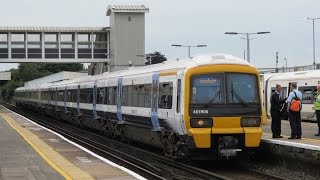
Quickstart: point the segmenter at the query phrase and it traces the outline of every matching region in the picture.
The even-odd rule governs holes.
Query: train
[[[20,87],[15,90],[15,102],[16,106],[49,116],[63,121],[67,121],[81,127],[93,129],[105,135],[119,140],[135,142],[162,149],[164,155],[175,159],[206,156],[215,157],[236,157],[243,152],[254,151],[259,147],[262,135],[263,110],[259,74],[256,67],[244,60],[227,54],[204,54],[185,59],[169,60],[159,64],[137,67],[132,67],[116,72],[107,72],[97,75],[90,75],[76,79],[27,87]]]
[[[316,86],[320,83],[320,70],[310,70],[306,71],[299,71],[293,72],[262,74],[260,78],[261,80],[260,84],[262,91],[263,103],[264,109],[270,118],[270,100],[271,94],[275,91],[277,83],[282,86],[282,91],[280,95],[284,98],[288,97],[290,90],[290,84],[293,83],[297,84],[297,88],[302,94],[302,105],[301,116],[302,120],[312,121],[316,122],[316,117],[314,114],[315,111],[314,106],[314,97],[317,92]],[[288,119],[285,115],[282,119]]]

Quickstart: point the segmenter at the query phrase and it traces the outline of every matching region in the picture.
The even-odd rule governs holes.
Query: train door
[[[287,97],[288,97],[291,91],[291,84],[297,84],[297,82],[289,82],[288,87]],[[298,90],[298,87],[297,88]]]
[[[158,105],[159,87],[159,79],[160,75],[159,73],[155,73],[154,75],[153,73],[152,80],[151,97],[151,120],[153,128],[152,130],[155,131],[159,131],[161,130],[159,121],[158,116]]]
[[[183,71],[179,71],[177,74],[177,79],[176,96],[176,103],[175,108],[176,106],[175,113],[175,119],[177,123],[181,125],[181,129],[184,131],[186,131],[185,125],[183,117],[183,105],[182,87]],[[180,133],[182,133],[181,131]]]

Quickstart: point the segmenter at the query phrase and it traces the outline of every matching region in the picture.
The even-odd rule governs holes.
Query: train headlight
[[[191,119],[190,123],[192,128],[208,128],[212,127],[213,124],[212,119]]]
[[[259,117],[245,117],[241,118],[241,126],[244,127],[259,127],[261,123],[261,118]]]

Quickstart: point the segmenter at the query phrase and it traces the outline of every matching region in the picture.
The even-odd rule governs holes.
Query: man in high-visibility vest
[[[315,96],[315,100],[314,107],[317,119],[318,125],[318,133],[314,135],[316,136],[320,136],[320,83],[317,87],[317,91]]]

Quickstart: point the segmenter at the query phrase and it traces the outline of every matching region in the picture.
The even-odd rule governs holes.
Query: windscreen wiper
[[[221,92],[221,89],[219,89],[213,97],[208,101],[204,107],[208,107],[208,105],[212,103],[219,95],[220,97]]]
[[[234,95],[234,96],[243,106],[247,106],[248,105],[241,97],[234,89],[233,86],[233,82],[231,85],[231,91],[232,95]],[[233,100],[233,96],[232,97]]]

